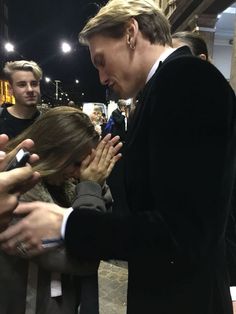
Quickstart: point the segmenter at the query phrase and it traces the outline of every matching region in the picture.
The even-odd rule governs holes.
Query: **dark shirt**
[[[10,139],[15,137],[25,130],[27,128],[37,119],[40,114],[41,113],[37,110],[36,112],[31,119],[21,119],[14,116],[10,114],[6,108],[3,108],[1,113],[0,116],[0,134],[5,133],[3,134],[7,134]]]

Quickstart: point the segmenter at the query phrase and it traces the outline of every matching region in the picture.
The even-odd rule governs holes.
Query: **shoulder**
[[[213,65],[210,62],[204,61],[199,58],[191,56],[179,56],[168,61],[163,63],[159,70],[156,72],[150,85],[158,89],[158,93],[165,94],[165,98],[173,97],[178,98],[178,96],[183,94],[191,96],[192,92],[196,94],[196,97],[201,98],[204,94],[204,93],[208,94],[212,93],[216,95],[221,95],[225,93],[232,93],[232,89],[227,81],[219,70]]]
[[[33,188],[28,191],[21,196],[20,199],[22,201],[30,202],[31,201],[37,201],[53,202],[53,201],[48,191],[45,186],[41,181],[40,183],[36,184]]]
[[[1,117],[5,116],[8,112],[7,108],[3,107],[0,107],[0,117]]]
[[[198,115],[202,122],[206,117],[214,116],[213,112],[219,119],[231,111],[235,111],[235,96],[233,91],[228,82],[216,67],[208,62],[204,61],[199,58],[188,56],[182,56],[173,59],[163,64],[150,81],[147,87],[146,94],[146,103],[149,110],[150,117],[155,117],[160,115],[160,111],[170,118],[177,115],[181,119],[187,116],[190,122],[195,116],[195,121]]]
[[[223,81],[226,82],[226,80],[222,74],[214,65],[209,62],[200,59],[199,57],[189,56],[185,56],[178,56],[166,62],[164,62],[159,72],[159,75],[163,75],[165,71],[168,71],[168,76],[170,77],[177,78],[181,79],[185,77],[191,75],[191,80],[187,77],[188,81],[196,80],[200,77],[203,80],[205,80],[205,76],[208,77],[214,77]],[[178,84],[178,81],[175,82]],[[201,82],[198,83],[201,84]]]
[[[112,113],[112,115],[116,114],[115,115],[118,113],[119,113],[118,107],[117,109],[115,109]]]

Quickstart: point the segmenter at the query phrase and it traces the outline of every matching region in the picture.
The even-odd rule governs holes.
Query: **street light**
[[[5,50],[8,52],[14,52],[14,48],[15,49],[13,44],[12,44],[9,42],[7,42],[4,46]]]
[[[48,83],[52,80],[48,77],[45,77],[45,81]]]
[[[76,84],[79,84],[79,80],[77,78],[75,81]]]
[[[71,49],[71,45],[66,42],[63,42],[61,45],[62,52],[66,54],[70,52],[71,52],[72,48]]]
[[[17,54],[20,58],[24,59],[24,56],[16,50],[14,45],[10,42],[6,42],[4,45],[4,48],[7,53],[12,53]]]

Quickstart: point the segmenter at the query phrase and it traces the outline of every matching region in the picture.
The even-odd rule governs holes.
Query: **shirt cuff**
[[[236,301],[236,286],[232,286],[231,288],[230,286],[230,292],[232,301]]]
[[[67,209],[65,209],[63,217],[63,219],[61,227],[61,236],[64,241],[65,236],[65,232],[67,221],[69,216],[73,210],[73,208],[71,207]]]

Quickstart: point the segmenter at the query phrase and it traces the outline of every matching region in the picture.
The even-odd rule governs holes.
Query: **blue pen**
[[[58,246],[63,243],[63,240],[60,238],[50,238],[48,239],[42,239],[42,244],[43,248],[46,248]]]

